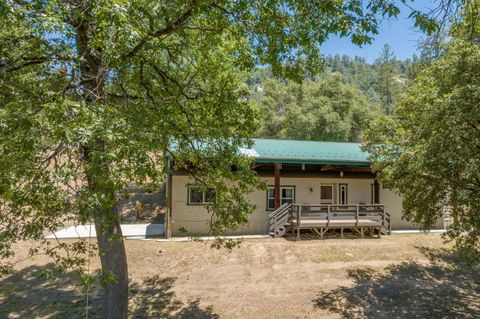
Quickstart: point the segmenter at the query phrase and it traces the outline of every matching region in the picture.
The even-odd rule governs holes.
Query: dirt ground
[[[209,243],[185,242],[125,241],[129,261],[131,318],[401,318],[480,318],[480,273],[477,268],[468,267],[458,260],[438,234],[385,235],[380,239],[347,239],[307,240],[267,239],[247,240],[231,251],[211,249]],[[16,272],[0,280],[0,318],[84,318],[85,294],[72,273],[51,278],[39,275],[49,266],[50,260],[43,255],[23,260],[30,244],[21,243],[16,246]],[[99,291],[93,293],[89,318],[97,318],[100,310]],[[92,263],[93,269],[99,265],[96,258]]]

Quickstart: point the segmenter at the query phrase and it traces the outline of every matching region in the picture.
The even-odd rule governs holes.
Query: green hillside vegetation
[[[319,140],[344,141],[360,141],[362,131],[366,129],[370,121],[378,115],[390,113],[394,104],[398,102],[405,91],[409,81],[418,66],[419,59],[401,61],[397,60],[391,48],[386,44],[379,57],[372,63],[367,63],[365,59],[357,56],[353,58],[346,55],[325,56],[323,70],[317,77],[306,79],[301,83],[275,78],[268,69],[260,69],[250,77],[248,83],[252,92],[251,97],[263,116],[262,124],[257,136],[273,138]]]

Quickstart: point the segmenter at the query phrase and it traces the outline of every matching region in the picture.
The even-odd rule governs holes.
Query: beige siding
[[[300,177],[292,178],[290,177],[281,177],[281,186],[295,186],[295,202],[301,204],[318,204],[320,201],[320,184],[334,184],[335,201],[338,202],[338,184],[348,184],[348,203],[354,204],[371,202],[371,187],[373,179],[324,178]],[[187,205],[187,184],[192,181],[186,176],[174,175],[172,181],[172,201],[173,223],[173,234],[177,236],[182,234],[178,232],[179,227],[184,227],[190,232],[200,234],[204,234],[208,233],[210,216],[204,206],[192,205]],[[260,234],[268,232],[267,224],[269,211],[266,210],[267,197],[266,191],[257,191],[248,195],[250,202],[256,205],[256,209],[249,218],[249,223],[237,231],[231,234]],[[391,191],[380,186],[380,202],[386,205],[386,210],[390,213],[392,229],[410,229],[415,228],[413,225],[401,219],[402,213],[402,205],[401,198]],[[274,177],[267,177],[263,180],[271,187],[274,183]],[[442,227],[441,223],[437,226]]]
[[[391,224],[393,230],[398,230],[417,229],[418,227],[407,221],[402,219],[402,198],[391,190],[387,188],[380,187],[380,202],[386,205],[386,211],[390,214],[391,218]],[[444,228],[443,219],[439,219],[435,228],[440,229]]]
[[[417,228],[409,222],[402,220],[402,198],[389,189],[380,186],[380,202],[386,205],[386,211],[390,214],[391,222],[391,226],[393,230],[412,229]]]
[[[208,230],[208,223],[209,217],[208,213],[203,206],[192,205],[188,205],[187,202],[188,191],[187,186],[191,180],[186,176],[173,176],[172,179],[172,222],[173,220],[172,227],[173,235],[182,235],[178,231],[179,228],[184,227],[190,232],[197,233],[206,233]]]
[[[173,176],[172,181],[172,202],[173,224],[172,229],[175,236],[183,235],[177,230],[183,226],[190,232],[198,234],[206,234],[209,230],[210,215],[204,206],[200,205],[187,205],[187,198],[188,194],[187,185],[193,181],[186,176]],[[250,215],[249,223],[237,231],[231,233],[248,234],[261,234],[267,232],[267,219],[268,213],[266,210],[266,193],[263,191],[257,191],[248,195],[248,199],[257,206],[256,210]]]

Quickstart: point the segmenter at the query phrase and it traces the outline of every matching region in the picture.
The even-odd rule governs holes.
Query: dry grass
[[[184,242],[126,241],[131,282],[131,318],[400,318],[475,318],[480,316],[480,277],[477,269],[470,269],[454,258],[438,234],[386,235],[380,239],[343,239],[290,241],[283,239],[247,240],[232,251],[211,249],[208,243]],[[0,318],[83,318],[84,293],[78,285],[73,274],[62,275],[54,279],[45,279],[37,276],[51,262],[44,257],[40,256],[17,263],[15,274],[0,280]],[[90,318],[98,317],[100,304],[97,291],[92,305]],[[30,244],[24,243],[16,245],[17,259],[23,258]],[[93,260],[91,265],[98,268],[98,260]]]

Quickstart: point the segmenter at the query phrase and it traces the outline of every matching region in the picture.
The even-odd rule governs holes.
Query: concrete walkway
[[[122,224],[121,227],[123,236],[128,238],[129,237],[146,238],[152,236],[160,236],[164,234],[164,224]],[[60,239],[83,238],[96,237],[96,233],[95,228],[93,224],[86,224],[88,225],[70,226],[56,232],[45,237],[47,239],[53,239],[57,238]]]
[[[423,231],[417,230],[392,230],[392,234],[411,234],[420,233],[424,233]],[[446,231],[446,229],[436,229],[432,230],[429,230],[428,233],[445,233]]]

